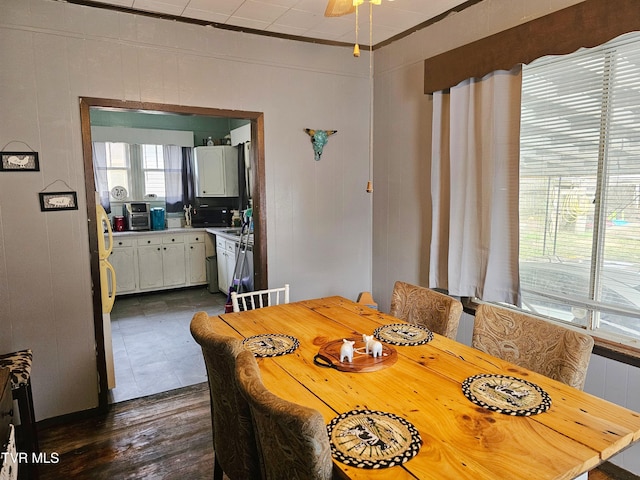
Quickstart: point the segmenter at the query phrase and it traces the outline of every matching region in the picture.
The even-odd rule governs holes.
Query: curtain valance
[[[424,92],[428,94],[449,88],[469,78],[481,78],[494,71],[509,70],[516,65],[529,63],[537,58],[547,55],[557,55],[571,53],[582,47],[591,47],[599,45],[625,33],[640,30],[640,0],[587,0],[580,3],[430,58],[425,60],[424,68],[425,74]]]

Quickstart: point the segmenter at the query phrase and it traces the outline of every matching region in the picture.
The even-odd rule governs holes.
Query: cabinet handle
[[[162,248],[165,250],[166,250],[166,247]]]
[[[150,244],[150,240],[148,240],[147,243]]]
[[[172,238],[172,242],[174,242],[176,240]]]
[[[192,246],[189,248],[193,249],[195,247]]]
[[[122,245],[123,243],[121,241],[117,244]]]
[[[199,239],[199,237],[196,237],[195,240],[198,241]]]
[[[159,246],[157,249],[159,252],[161,250]]]
[[[14,411],[13,413],[13,409],[11,409],[7,412],[2,412],[0,413],[0,417],[13,417]]]

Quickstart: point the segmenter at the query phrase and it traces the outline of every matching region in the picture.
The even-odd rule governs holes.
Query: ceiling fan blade
[[[355,8],[353,5],[353,0],[329,0],[325,13],[325,17],[334,17],[346,15],[354,12]]]

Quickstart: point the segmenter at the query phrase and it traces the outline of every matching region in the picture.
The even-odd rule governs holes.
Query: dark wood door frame
[[[92,108],[118,109],[122,111],[164,113],[230,118],[251,120],[251,178],[254,219],[254,251],[255,289],[267,288],[267,249],[264,140],[264,120],[262,112],[255,112],[142,102],[135,102],[98,98],[80,97],[81,129],[89,237],[91,256],[91,269],[94,322],[99,390],[99,410],[104,411],[108,409],[108,390],[104,335],[103,326],[96,209],[90,114]]]

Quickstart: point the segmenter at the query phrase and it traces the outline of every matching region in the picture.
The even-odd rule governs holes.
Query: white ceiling
[[[263,31],[339,42],[353,43],[355,39],[355,13],[339,17],[324,17],[328,0],[94,0],[85,4],[102,4],[142,11]],[[384,41],[467,2],[462,0],[383,0],[381,5],[373,6],[373,46]],[[366,0],[359,10],[359,22],[360,26],[359,41],[361,45],[369,45],[369,5]]]

